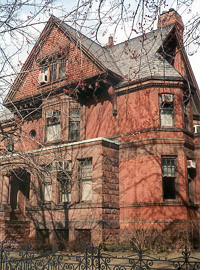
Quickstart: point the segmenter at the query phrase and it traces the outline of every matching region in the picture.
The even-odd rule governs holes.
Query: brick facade
[[[78,43],[74,36],[68,34],[68,29],[58,25],[58,20],[52,17],[23,67],[31,70],[22,77],[16,80],[5,101],[5,105],[12,110],[11,104],[15,104],[19,114],[13,111],[15,117],[2,122],[5,139],[1,141],[0,172],[0,240],[18,238],[21,233],[28,239],[36,239],[41,236],[54,243],[57,236],[72,243],[83,236],[86,241],[92,241],[96,244],[109,241],[116,242],[130,231],[142,229],[150,224],[151,228],[163,229],[177,223],[183,227],[191,221],[199,223],[200,188],[199,181],[199,134],[193,134],[193,125],[199,124],[194,107],[196,97],[186,103],[186,116],[184,109],[184,98],[186,91],[186,85],[182,79],[170,77],[166,80],[151,77],[128,85],[118,86],[119,81],[124,79],[107,71],[92,52]],[[38,77],[44,66],[42,62],[48,63],[49,59],[62,58],[62,51],[66,58],[66,72],[63,78],[58,79],[60,70],[57,59],[56,80],[38,84]],[[170,121],[162,113],[161,99],[164,94],[170,94],[173,99],[167,106],[171,111],[171,124],[162,127],[162,121]],[[178,51],[173,69],[183,76],[183,71],[187,61]],[[52,122],[50,130],[60,134],[53,139],[49,140],[48,117],[59,122]],[[8,151],[8,135],[13,129],[13,151]],[[174,162],[171,168],[175,172],[170,176],[170,172],[164,175],[164,163],[170,169],[168,162]],[[197,167],[189,170],[187,161],[194,161]],[[70,166],[59,171],[56,166],[63,163]],[[82,178],[82,170],[91,170],[86,177]],[[48,80],[51,78],[50,67],[56,62],[50,62]],[[110,86],[114,85],[115,91],[110,95]],[[86,161],[90,161],[86,168],[81,166]],[[17,229],[22,222],[23,231]],[[78,135],[71,129],[75,127],[78,131]],[[167,181],[167,192],[163,181]],[[71,115],[74,109],[77,116]],[[165,197],[165,191],[170,198]],[[69,180],[65,190],[65,183]],[[77,136],[74,140],[71,136]]]

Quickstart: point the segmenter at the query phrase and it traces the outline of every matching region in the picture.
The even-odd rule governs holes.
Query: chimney
[[[113,36],[110,35],[108,40],[108,44],[107,42],[106,47],[110,47],[114,46]]]
[[[180,15],[172,8],[168,10],[170,11],[163,11],[159,18],[158,19],[157,28],[159,29],[169,25],[175,24],[179,34],[180,34],[181,37],[183,37],[184,25]]]

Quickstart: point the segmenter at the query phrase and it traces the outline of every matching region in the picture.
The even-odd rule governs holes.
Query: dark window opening
[[[35,138],[36,136],[36,131],[34,129],[29,132],[31,133],[29,133],[31,138]]]
[[[80,113],[79,109],[72,109],[70,110],[69,121],[69,139],[72,140],[78,140],[80,137]]]
[[[9,136],[6,141],[6,147],[7,151],[12,153],[14,150],[14,140],[12,136],[13,135],[9,135]]]
[[[59,171],[57,174],[57,180],[59,184],[59,201],[63,203],[67,203],[71,202],[71,191],[72,185],[71,176],[69,172],[67,172]]]
[[[189,202],[192,204],[196,203],[195,202],[195,180],[194,180],[196,173],[196,171],[192,169],[187,169],[188,183],[188,192]]]
[[[183,104],[184,114],[184,122],[185,130],[188,130],[188,104],[184,102]]]
[[[172,199],[176,199],[177,196],[176,191],[176,159],[174,158],[162,158],[162,173],[163,191],[163,199],[165,200]]]

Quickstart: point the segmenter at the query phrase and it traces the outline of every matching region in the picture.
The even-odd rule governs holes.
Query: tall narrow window
[[[162,172],[163,190],[163,198],[164,200],[171,199],[176,199],[176,158],[167,157],[163,157],[165,158],[162,158]]]
[[[71,178],[70,174],[66,172],[61,171],[57,173],[57,179],[59,183],[59,201],[64,203],[66,202],[70,202],[71,200]]]
[[[160,118],[160,123],[161,127],[172,127],[174,123],[173,106],[173,95],[171,94],[162,94],[159,96],[159,100]]]
[[[80,116],[79,109],[75,108],[77,109],[72,109],[70,110],[69,123],[69,139],[72,140],[78,140],[80,136]]]
[[[69,161],[63,161],[61,162],[56,162],[55,167],[56,165],[57,175],[57,180],[59,184],[59,202],[62,203],[70,202],[71,200],[72,179],[72,173],[71,162]]]
[[[59,79],[63,78],[64,76],[65,78],[66,72],[66,60],[67,59],[63,58],[60,60],[59,67]]]
[[[50,81],[55,81],[57,78],[57,63],[52,63],[50,67]]]
[[[50,111],[46,112],[46,140],[48,141],[52,141],[59,140],[60,138],[60,125],[61,111],[59,110],[55,111]]]
[[[80,160],[80,187],[81,197],[81,201],[85,201],[92,200],[92,171],[93,173],[92,164],[92,158],[88,158],[86,159]]]
[[[184,115],[184,125],[186,130],[188,130],[188,104],[187,103],[183,103]]]
[[[51,166],[44,166],[44,170],[42,174],[43,181],[42,190],[42,198],[44,202],[51,202],[52,198],[52,179],[51,170]]]

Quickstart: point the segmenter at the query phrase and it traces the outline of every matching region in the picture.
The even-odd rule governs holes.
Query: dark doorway
[[[23,214],[24,216],[25,210],[26,201],[29,200],[30,182],[30,173],[29,173],[25,170],[21,169],[13,171],[13,172],[11,176],[11,184],[10,201],[12,212],[16,211],[14,210],[19,210],[21,214]]]

